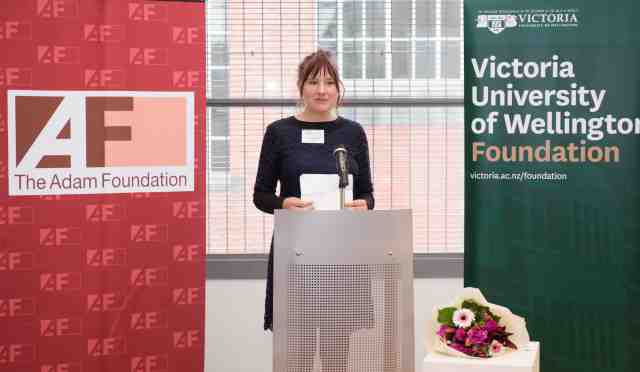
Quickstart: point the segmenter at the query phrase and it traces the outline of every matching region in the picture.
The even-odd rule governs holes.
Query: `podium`
[[[410,210],[380,211],[320,211],[298,212],[277,210],[275,214],[274,255],[274,371],[283,372],[413,372],[415,368],[414,350],[412,217]]]

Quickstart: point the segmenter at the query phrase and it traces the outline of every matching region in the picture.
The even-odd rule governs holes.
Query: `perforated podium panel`
[[[324,211],[302,212],[276,211],[274,245],[274,372],[414,372],[412,222],[410,210],[397,211]]]

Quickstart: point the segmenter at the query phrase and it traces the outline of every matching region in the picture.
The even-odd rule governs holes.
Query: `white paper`
[[[302,143],[307,143],[324,144],[324,130],[317,130],[303,129],[302,132],[301,137]]]
[[[301,199],[307,201],[313,201],[313,206],[315,210],[340,210],[340,205],[339,178],[337,174],[302,174],[300,177]],[[353,177],[350,173],[349,178],[349,184],[345,189],[345,201],[353,201]]]

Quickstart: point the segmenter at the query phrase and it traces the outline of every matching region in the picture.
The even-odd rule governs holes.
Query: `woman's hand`
[[[313,210],[313,201],[305,201],[299,198],[295,197],[289,197],[283,200],[283,209],[298,211]]]
[[[356,210],[366,210],[368,209],[366,200],[362,199],[357,199],[350,202],[345,202],[345,206],[347,209]]]

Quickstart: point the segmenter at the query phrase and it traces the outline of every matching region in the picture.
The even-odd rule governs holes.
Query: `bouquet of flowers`
[[[515,315],[508,309],[504,307],[488,303],[480,291],[475,288],[465,288],[463,294],[452,305],[434,308],[434,318],[430,322],[427,337],[427,348],[433,350],[452,355],[476,358],[487,358],[503,354],[510,350],[515,350],[529,342],[529,337],[525,324],[524,319]]]

